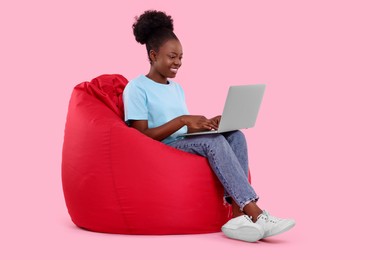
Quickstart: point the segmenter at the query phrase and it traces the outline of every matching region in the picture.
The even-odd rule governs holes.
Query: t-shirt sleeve
[[[147,100],[145,91],[137,85],[130,82],[125,88],[123,93],[124,111],[124,121],[131,120],[147,120],[148,118]]]

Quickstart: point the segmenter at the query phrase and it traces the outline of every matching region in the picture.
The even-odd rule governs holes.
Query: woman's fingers
[[[214,129],[218,129],[219,124],[221,116],[217,116],[212,118],[211,117],[210,121],[212,125],[212,126]]]
[[[218,125],[215,121],[211,121],[211,124],[210,125],[212,129],[218,129]]]
[[[207,130],[218,129],[219,122],[220,116],[215,117],[211,119],[207,119],[206,117],[202,116],[191,116],[192,121],[189,125],[191,129],[199,131]]]
[[[207,120],[207,124],[206,125],[209,130],[215,129],[215,131],[218,127],[218,124],[213,120]]]

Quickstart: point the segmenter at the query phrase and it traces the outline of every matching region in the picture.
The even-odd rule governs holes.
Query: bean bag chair
[[[177,150],[146,136],[126,125],[123,119],[123,111],[122,92],[128,81],[121,75],[102,75],[89,82],[81,83],[74,88],[71,97],[66,121],[62,157],[62,180],[64,196],[69,214],[74,224],[81,228],[98,232],[126,234],[183,234],[219,232],[221,227],[231,216],[231,209],[223,204],[223,188],[214,174],[205,158]]]

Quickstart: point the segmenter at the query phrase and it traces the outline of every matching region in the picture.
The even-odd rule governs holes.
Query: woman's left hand
[[[216,116],[210,119],[210,121],[214,122],[213,123],[217,128],[215,129],[218,129],[219,123],[220,123],[221,115],[217,115],[219,116]]]

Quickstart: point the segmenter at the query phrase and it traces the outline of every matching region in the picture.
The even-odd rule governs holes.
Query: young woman
[[[183,52],[181,44],[173,30],[173,19],[163,12],[155,11],[147,11],[138,17],[133,25],[133,32],[138,43],[146,44],[147,53],[150,64],[150,70],[146,75],[142,75],[129,82],[124,91],[123,95],[125,110],[125,120],[129,126],[154,139],[181,150],[203,156],[207,158],[211,167],[225,189],[225,200],[232,205],[233,213],[233,218],[222,226],[223,233],[230,238],[251,242],[287,231],[295,225],[295,220],[276,218],[257,206],[258,196],[248,181],[248,160],[246,140],[241,131],[235,131],[222,134],[203,135],[191,137],[180,137],[182,133],[217,129],[219,124],[220,116],[209,119],[203,116],[189,115],[186,105],[183,90],[179,84],[168,78],[175,78],[182,63]]]

